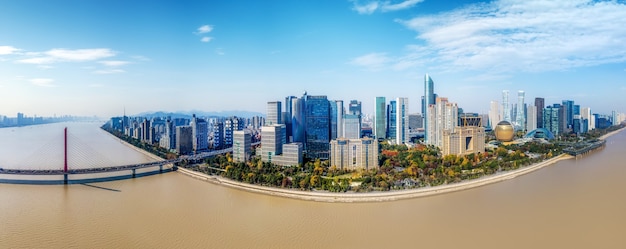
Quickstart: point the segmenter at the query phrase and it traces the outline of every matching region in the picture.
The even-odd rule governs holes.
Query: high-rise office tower
[[[499,123],[501,119],[500,118],[499,104],[498,101],[491,101],[490,105],[489,118],[490,127],[495,128],[495,126]]]
[[[224,147],[224,123],[220,121],[215,121],[212,123],[213,141],[213,149],[220,149]]]
[[[612,125],[619,125],[619,120],[617,116],[617,112],[614,110],[613,110],[611,115],[611,119]]]
[[[281,124],[276,124],[272,125],[269,125],[262,127],[261,136],[261,158],[263,162],[272,162],[272,158],[277,155],[281,155],[282,153],[283,144],[286,144],[286,129],[285,125]]]
[[[573,105],[573,115],[581,115],[580,110],[580,105]]]
[[[333,100],[329,100],[330,112],[330,138],[331,140],[339,138],[337,137],[338,127],[338,122],[337,124],[338,119],[337,114],[338,114],[337,109],[337,102]]]
[[[409,114],[408,98],[397,98],[396,101],[397,105],[396,118],[396,144],[400,145],[409,142],[409,123],[408,112]]]
[[[306,125],[305,120],[306,100],[307,98],[306,91],[301,98],[297,98],[292,100],[292,142],[302,142],[306,151],[306,144],[304,144],[305,140],[305,131]]]
[[[387,107],[387,138],[390,139],[394,139],[395,141],[396,135],[396,120],[397,116],[396,115],[397,111],[396,106],[396,101],[392,99]]]
[[[281,119],[282,112],[281,108],[283,104],[279,101],[273,101],[271,102],[267,102],[267,116],[265,124],[270,125],[281,124],[282,118]]]
[[[567,119],[568,109],[566,105],[558,105],[559,110],[558,114],[559,122],[559,130],[560,134],[564,134],[568,132],[568,129],[569,125]],[[557,106],[557,104],[554,105]]]
[[[380,139],[384,139],[386,136],[386,101],[385,97],[376,97],[375,105],[375,109],[374,134],[375,138]]]
[[[192,127],[188,126],[177,126],[176,129],[176,150],[178,154],[183,155],[189,154],[191,153],[193,148],[193,144]]]
[[[289,96],[285,98],[285,110],[282,112],[286,113],[283,117],[284,123],[286,126],[286,131],[287,141],[292,141],[292,135],[293,137],[292,130],[293,106],[294,100],[297,99],[295,96]]]
[[[343,120],[343,124],[344,138],[351,139],[358,139],[362,136],[360,136],[361,130],[361,120],[359,115],[349,114],[345,114]]]
[[[190,124],[192,128],[192,143],[193,151],[197,152],[200,151],[204,151],[208,149],[208,126],[207,122],[203,119],[198,119],[194,113]]]
[[[545,106],[545,102],[544,98],[540,98],[538,97],[536,98],[535,99],[535,105],[537,112],[537,128],[543,128],[543,111]]]
[[[329,155],[330,129],[330,108],[328,100],[326,96],[307,96],[305,111],[305,132],[306,136],[305,140],[307,155],[312,158],[328,159]]]
[[[535,106],[529,106],[528,105],[527,110],[526,130],[529,131],[529,132],[534,130],[537,129],[537,124],[536,120],[537,116],[537,107]]]
[[[355,100],[351,100],[349,106],[349,110],[348,114],[355,115],[361,115],[361,107],[362,105],[360,101]]]
[[[443,148],[443,135],[444,131],[452,131],[458,124],[458,107],[456,103],[449,103],[447,98],[442,97],[438,97],[435,105],[429,106],[428,112],[430,116],[429,119],[428,144],[434,145],[440,148]]]
[[[553,107],[548,107],[544,108],[543,115],[543,128],[547,129],[553,133],[553,135],[558,136],[560,133],[560,126],[559,117],[560,109],[559,107],[551,106]]]
[[[251,149],[251,133],[247,130],[237,130],[239,131],[234,131],[233,136],[233,160],[236,162],[247,162]]]
[[[425,140],[426,143],[430,143],[429,138],[430,138],[429,133],[432,129],[429,129],[429,124],[431,123],[428,119],[430,118],[429,111],[428,107],[435,104],[434,89],[434,83],[433,81],[428,74],[425,75],[424,88],[424,106],[423,108],[425,112],[424,115]]]
[[[517,127],[521,130],[524,130],[526,127],[525,103],[524,101],[525,95],[524,91],[519,90],[518,93],[517,113],[516,118]]]
[[[511,122],[511,112],[509,104],[509,91],[507,90],[503,90],[502,95],[502,116],[501,114],[502,119],[506,121]]]
[[[591,115],[591,111],[589,107],[584,107],[582,108],[581,109],[581,116],[582,118],[587,120],[587,124],[588,130],[592,130],[596,128],[593,125],[593,116]]]
[[[564,100],[562,101],[562,105],[564,108],[564,112],[566,120],[567,127],[571,127],[573,123],[574,107],[574,101],[570,100]]]
[[[336,107],[336,111],[335,115],[337,116],[336,128],[337,132],[337,138],[340,138],[345,136],[345,132],[343,128],[343,124],[344,122],[343,117],[345,113],[343,102],[342,100],[337,100],[335,101]]]

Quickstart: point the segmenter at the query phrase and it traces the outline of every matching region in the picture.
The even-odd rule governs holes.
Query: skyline
[[[626,31],[619,26],[626,21],[626,4],[622,2],[592,1],[459,1],[443,3],[431,0],[383,1],[325,1],[307,2],[259,2],[251,1],[164,3],[141,4],[137,2],[25,1],[0,3],[6,14],[0,16],[0,92],[0,114],[11,116],[18,112],[41,116],[65,115],[117,117],[125,108],[129,115],[152,111],[220,111],[243,110],[265,113],[265,103],[299,95],[306,90],[311,95],[327,95],[329,99],[362,100],[364,113],[373,114],[375,97],[384,96],[389,99],[407,96],[411,113],[421,113],[421,97],[424,93],[423,78],[427,72],[433,79],[435,93],[456,103],[467,112],[487,113],[492,100],[501,101],[502,90],[526,91],[526,104],[533,104],[534,97],[544,97],[546,105],[570,99],[596,113],[624,112],[622,96],[626,91],[626,50],[623,46]]]

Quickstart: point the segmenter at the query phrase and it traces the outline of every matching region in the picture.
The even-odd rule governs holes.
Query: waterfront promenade
[[[558,162],[558,161],[576,158],[565,153],[547,160],[514,170],[486,176],[476,179],[464,181],[458,183],[404,190],[390,191],[381,191],[365,193],[356,193],[352,192],[344,193],[336,193],[316,191],[304,191],[293,189],[286,189],[263,186],[239,182],[222,177],[210,175],[182,168],[178,168],[178,172],[197,179],[224,186],[255,193],[291,198],[310,201],[327,202],[373,202],[392,201],[406,199],[423,197],[442,194],[474,188],[503,181],[527,174]],[[615,131],[613,131],[599,138],[603,140],[626,129],[626,127]]]
[[[459,191],[482,186],[514,178],[534,171],[562,160],[574,158],[566,154],[562,154],[551,159],[515,170],[482,177],[478,179],[470,180],[452,184],[448,184],[432,187],[426,187],[406,190],[390,191],[382,191],[366,193],[356,193],[352,192],[344,193],[319,192],[277,188],[244,183],[231,180],[223,177],[208,175],[198,172],[182,168],[177,169],[179,172],[194,178],[206,181],[215,184],[256,193],[310,201],[329,202],[371,202],[392,201],[412,198],[416,198]]]

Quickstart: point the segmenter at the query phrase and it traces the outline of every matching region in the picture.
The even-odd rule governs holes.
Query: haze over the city
[[[501,100],[502,90],[525,91],[528,104],[536,97],[545,97],[546,106],[568,98],[599,113],[623,112],[626,74],[626,4],[622,1],[538,1],[512,0],[490,1],[445,1],[423,0],[389,1],[197,1],[193,2],[121,1],[43,1],[0,1],[0,115],[14,116],[18,112],[42,116],[63,115],[96,115],[104,117],[120,115],[125,108],[128,115],[149,111],[214,111],[245,110],[265,113],[266,101],[281,100],[290,95],[300,96],[305,89],[311,95],[327,95],[329,99],[361,100],[365,113],[373,113],[374,96],[409,97],[410,112],[421,112],[420,98],[424,93],[423,75],[429,73],[435,82],[435,92],[459,104],[465,111],[487,113],[490,100]]]

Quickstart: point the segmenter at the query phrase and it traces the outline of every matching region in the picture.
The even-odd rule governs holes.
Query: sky
[[[30,116],[76,115],[108,117],[152,111],[220,111],[243,110],[265,113],[267,101],[283,101],[286,96],[301,96],[305,90],[310,95],[324,95],[333,100],[360,100],[365,113],[372,113],[376,96],[384,96],[388,100],[407,96],[411,113],[421,113],[421,97],[424,93],[424,76],[427,72],[434,81],[434,90],[438,95],[456,103],[467,112],[487,113],[491,100],[502,101],[502,89],[511,91],[511,100],[516,100],[517,90],[525,91],[526,103],[533,104],[535,97],[544,97],[548,105],[568,99],[597,113],[626,112],[626,8],[626,1],[552,0],[441,1],[437,0],[392,0],[238,1],[149,1],[9,0],[0,3],[0,115],[15,116],[18,111]]]

